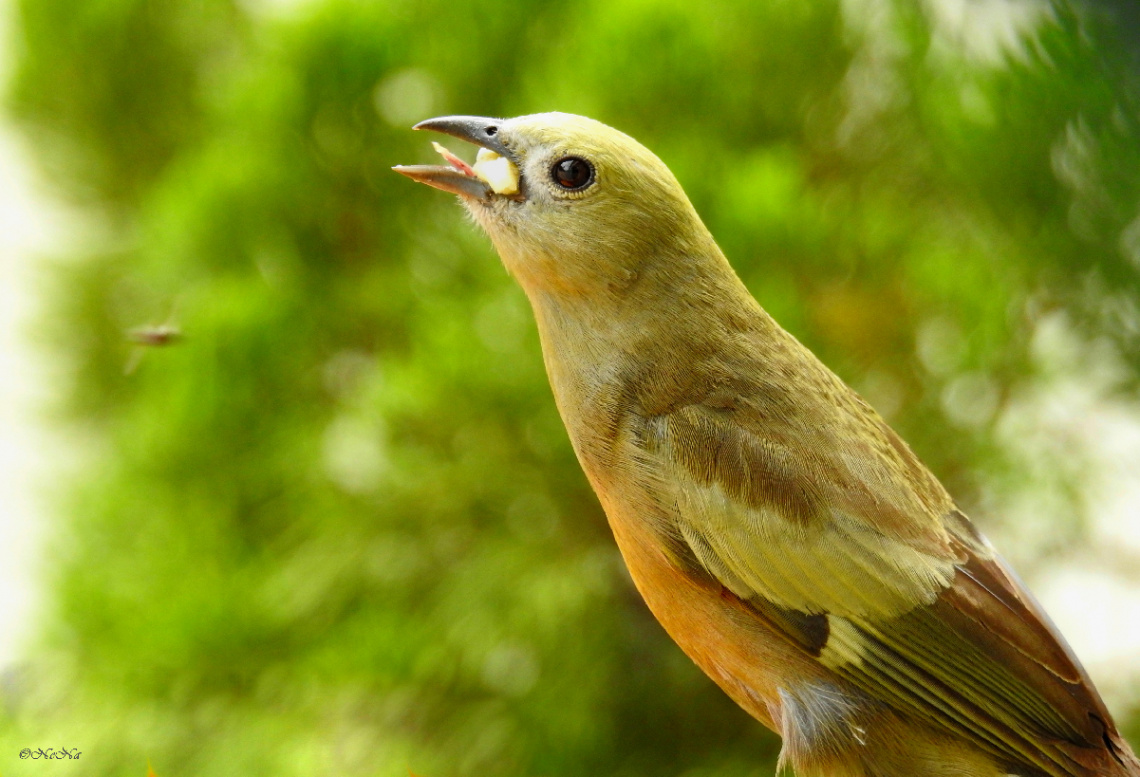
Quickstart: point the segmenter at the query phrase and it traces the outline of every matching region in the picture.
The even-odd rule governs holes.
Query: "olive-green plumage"
[[[576,452],[605,509],[635,582],[652,610],[680,646],[740,705],[785,738],[782,759],[800,774],[893,777],[924,775],[1090,777],[1140,777],[1140,766],[1076,658],[1035,602],[911,450],[864,401],[767,315],[740,282],[667,167],[635,140],[596,121],[564,114],[542,114],[505,120],[450,116],[418,125],[464,138],[506,157],[517,167],[518,191],[503,195],[464,166],[396,168],[410,177],[459,195],[528,296],[535,312],[553,392]]]

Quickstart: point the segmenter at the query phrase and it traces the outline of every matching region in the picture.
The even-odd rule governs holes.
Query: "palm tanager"
[[[449,165],[399,166],[398,173],[456,195],[486,232],[533,307],[552,390],[579,461],[602,504],[631,576],[650,609],[675,641],[734,701],[782,737],[781,765],[791,765],[801,777],[1140,777],[1140,766],[1077,658],[1034,599],[915,454],[871,407],[763,310],[738,278],[667,166],[634,139],[595,120],[549,112],[505,120],[462,116],[431,119],[415,126],[461,138],[481,147],[473,166],[438,146]]]

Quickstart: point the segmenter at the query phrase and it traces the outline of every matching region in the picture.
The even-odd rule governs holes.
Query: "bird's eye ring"
[[[569,156],[561,159],[554,163],[551,169],[551,176],[553,180],[560,188],[570,191],[579,191],[589,186],[594,181],[594,168],[590,163],[579,157]]]

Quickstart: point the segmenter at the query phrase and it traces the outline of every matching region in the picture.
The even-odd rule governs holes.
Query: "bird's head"
[[[653,153],[628,136],[595,120],[565,113],[545,113],[506,119],[458,116],[429,119],[414,128],[446,133],[481,146],[478,160],[471,166],[438,145],[449,165],[400,166],[393,169],[423,183],[458,195],[475,220],[487,231],[508,269],[527,290],[590,295],[619,294],[653,264],[671,263],[703,249],[711,239],[673,174]]]

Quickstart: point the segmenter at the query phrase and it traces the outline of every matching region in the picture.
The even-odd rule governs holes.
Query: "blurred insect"
[[[184,337],[181,329],[176,325],[169,323],[156,325],[145,325],[131,329],[126,333],[128,341],[136,345],[131,351],[124,369],[124,375],[130,375],[137,369],[148,348],[166,347],[177,343]]]
[[[182,331],[175,325],[165,324],[155,326],[149,325],[135,328],[127,332],[129,340],[139,345],[157,347],[170,345],[179,341],[182,337]]]

